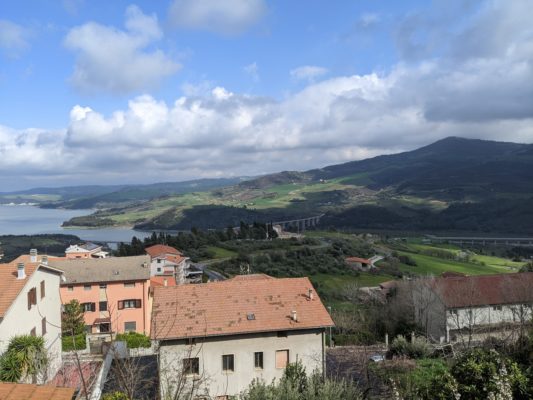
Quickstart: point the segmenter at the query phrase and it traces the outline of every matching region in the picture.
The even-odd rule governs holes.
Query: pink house
[[[133,331],[150,335],[150,318],[152,303],[150,295],[150,256],[135,256],[133,257],[117,257],[97,259],[50,260],[49,264],[63,272],[65,279],[61,284],[60,289],[62,303],[66,304],[75,299],[81,303],[85,311],[85,323],[88,332],[95,333],[113,332],[118,333]]]

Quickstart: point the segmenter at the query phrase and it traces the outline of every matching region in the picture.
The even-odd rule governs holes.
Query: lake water
[[[88,229],[62,228],[61,224],[65,221],[73,217],[91,214],[93,210],[42,209],[34,206],[19,205],[15,206],[0,205],[0,235],[24,235],[52,233],[70,234],[75,235],[86,241],[130,241],[133,236],[141,239],[152,234],[149,232],[142,232],[127,228],[102,228]]]

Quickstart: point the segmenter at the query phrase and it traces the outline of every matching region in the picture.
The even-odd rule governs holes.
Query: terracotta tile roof
[[[165,339],[226,335],[259,332],[307,329],[333,326],[333,322],[308,278],[258,279],[245,279],[239,278],[225,281],[200,284],[182,285],[174,287],[154,287],[152,338]],[[297,312],[297,322],[291,319],[291,311]],[[308,294],[309,289],[313,289],[313,299],[309,301]]]
[[[533,302],[533,272],[527,272],[523,273],[516,273],[489,275],[467,276],[451,276],[443,278],[436,278],[432,284],[436,292],[448,308],[460,308],[464,307],[507,304],[521,304]]]
[[[238,275],[230,279],[231,280],[235,281],[235,280],[239,281],[253,280],[272,279],[276,279],[272,277],[265,274],[250,274],[248,275]]]
[[[152,287],[159,286],[165,286],[165,279],[167,282],[166,286],[176,286],[177,284],[175,278],[172,276],[154,276],[150,278],[151,285]]]
[[[183,254],[175,248],[165,245],[158,244],[145,248],[146,253],[150,255],[153,259],[154,258],[160,255],[170,254],[175,255],[181,256]]]
[[[0,264],[0,317],[4,317],[6,312],[17,297],[28,280],[37,268],[39,264],[35,263],[25,263],[25,269],[26,279],[17,279],[17,262],[12,262],[7,264]]]
[[[186,259],[186,257],[174,255],[169,255],[165,257],[166,260],[173,263],[178,264],[182,262],[182,261]]]
[[[344,260],[349,263],[352,262],[357,262],[367,264],[371,264],[371,261],[368,259],[356,257],[349,257]]]
[[[5,400],[72,400],[76,389],[68,388],[49,386],[45,386],[30,384],[25,384],[0,382],[0,399]]]

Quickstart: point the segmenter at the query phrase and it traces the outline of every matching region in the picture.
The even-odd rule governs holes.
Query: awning
[[[96,318],[93,323],[93,325],[96,325],[104,323],[109,323],[111,322],[109,317],[105,318]]]

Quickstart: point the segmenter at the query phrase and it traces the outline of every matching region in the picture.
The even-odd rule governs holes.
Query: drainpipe
[[[324,381],[326,378],[326,353],[325,334],[325,328],[324,328],[321,334],[322,336],[322,358],[323,376]]]

